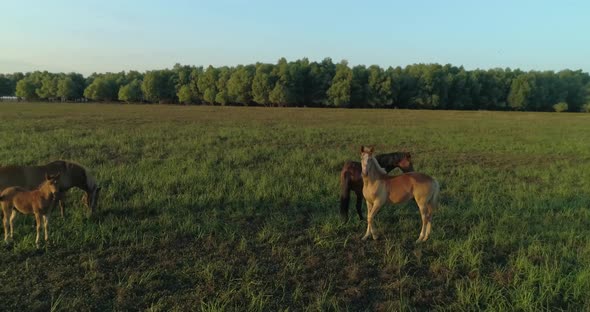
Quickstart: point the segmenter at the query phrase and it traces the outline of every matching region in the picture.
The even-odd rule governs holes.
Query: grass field
[[[200,310],[204,311],[449,310],[533,311],[548,310],[590,311],[590,114],[379,110],[279,109],[255,108],[12,103],[0,105],[0,164],[41,164],[57,159],[75,160],[91,168],[103,187],[98,213],[88,219],[80,201],[81,191],[71,191],[65,220],[55,210],[50,225],[51,245],[36,251],[32,216],[17,215],[14,243],[0,247],[0,311]],[[411,151],[416,170],[433,176],[441,183],[441,207],[435,213],[430,241],[416,246],[421,221],[415,203],[384,207],[377,216],[376,226],[383,236],[379,241],[360,241],[367,225],[350,212],[351,221],[343,226],[338,215],[339,172],[344,160],[358,159],[361,144],[375,144],[378,152]]]

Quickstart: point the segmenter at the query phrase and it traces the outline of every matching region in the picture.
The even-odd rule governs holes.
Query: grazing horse
[[[361,175],[361,163],[354,161],[346,161],[341,171],[340,176],[341,193],[340,196],[340,212],[343,222],[347,222],[350,198],[350,192],[354,191],[356,195],[356,209],[360,220],[363,220],[362,209],[362,204],[363,196],[362,192],[363,186],[363,181]],[[410,153],[402,152],[394,152],[396,153],[383,154],[375,156],[376,159],[380,165],[384,168],[386,172],[389,172],[396,168],[401,169],[404,173],[414,171]]]
[[[86,192],[83,198],[83,202],[89,209],[91,215],[97,207],[100,189],[93,175],[85,168],[81,165],[73,162],[61,160],[57,160],[42,166],[10,166],[0,167],[0,190],[13,186],[18,186],[30,190],[34,189],[44,181],[44,175],[47,173],[51,175],[60,174],[59,185],[59,192],[56,196],[56,203],[59,202],[62,217],[64,217],[65,202],[65,193],[71,188],[76,187]]]
[[[419,208],[422,221],[422,227],[417,242],[422,242],[427,240],[431,230],[431,222],[433,210],[438,207],[439,186],[438,182],[433,178],[427,175],[415,172],[407,173],[394,177],[387,175],[387,173],[379,164],[373,154],[374,148],[361,146],[361,159],[363,186],[363,194],[366,200],[368,213],[367,218],[368,224],[366,233],[363,238],[364,241],[370,234],[374,240],[378,238],[373,225],[373,219],[381,207],[388,203],[396,204],[408,201],[412,198],[414,198]]]
[[[7,243],[8,235],[8,215],[10,215],[10,237],[13,238],[13,221],[16,215],[17,210],[23,214],[34,214],[36,222],[36,246],[39,247],[39,243],[41,222],[41,217],[43,218],[45,241],[48,242],[48,229],[49,215],[54,205],[55,197],[59,190],[58,186],[59,182],[59,174],[52,176],[45,176],[45,180],[37,189],[30,191],[20,187],[9,187],[0,193],[0,201],[3,213],[4,239]]]

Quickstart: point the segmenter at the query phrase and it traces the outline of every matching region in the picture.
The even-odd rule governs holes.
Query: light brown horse
[[[438,207],[439,186],[438,182],[430,176],[420,173],[415,172],[407,173],[394,177],[388,176],[386,171],[381,167],[373,155],[374,148],[361,146],[361,160],[363,184],[363,194],[366,200],[368,213],[367,218],[368,224],[366,233],[363,237],[363,241],[371,235],[374,240],[378,238],[373,225],[373,219],[381,207],[388,203],[396,204],[408,201],[412,198],[414,198],[419,208],[422,220],[422,227],[417,242],[422,242],[427,240],[431,231],[431,222],[433,210]]]
[[[43,218],[45,241],[48,242],[48,229],[49,215],[54,205],[55,197],[59,190],[58,186],[59,180],[59,174],[52,176],[45,176],[45,180],[36,190],[30,191],[20,187],[10,187],[4,190],[0,194],[0,201],[3,213],[4,239],[7,243],[8,235],[8,215],[10,215],[10,238],[13,239],[13,221],[16,215],[17,210],[24,214],[34,214],[36,222],[36,246],[39,247],[39,242],[41,222],[41,217]]]
[[[18,186],[28,190],[34,189],[44,181],[44,177],[46,173],[51,175],[60,174],[59,186],[60,192],[56,196],[56,203],[59,202],[61,211],[62,218],[64,215],[65,203],[65,193],[71,188],[76,187],[86,192],[82,200],[89,210],[91,215],[96,210],[100,189],[95,178],[86,168],[79,164],[70,161],[58,160],[45,165],[37,166],[8,166],[0,167],[0,190],[13,186]]]
[[[340,184],[341,188],[340,199],[340,212],[343,222],[347,222],[350,198],[350,192],[353,191],[356,195],[356,209],[360,220],[363,220],[362,209],[363,194],[362,196],[363,181],[361,175],[361,163],[354,161],[346,161],[340,173]],[[411,154],[406,152],[395,152],[392,153],[377,155],[375,157],[379,164],[384,168],[386,172],[389,172],[396,168],[400,168],[404,172],[413,172],[414,170],[411,158]]]

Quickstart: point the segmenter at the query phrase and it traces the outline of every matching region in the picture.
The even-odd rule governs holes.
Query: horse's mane
[[[35,190],[41,190],[45,185],[45,184],[49,182],[48,180],[44,179],[44,181],[39,184],[36,188]]]
[[[54,165],[62,166],[66,167],[70,167],[74,166],[75,167],[79,167],[85,171],[88,171],[87,168],[82,165],[78,163],[73,161],[63,160],[56,160],[47,164],[47,166]]]
[[[386,170],[380,166],[379,162],[378,162],[374,156],[370,156],[367,165],[368,175],[371,176],[371,179],[381,179],[389,177]]]

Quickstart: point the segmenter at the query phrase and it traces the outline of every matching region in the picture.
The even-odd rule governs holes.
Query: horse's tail
[[[428,202],[430,206],[431,206],[433,210],[437,208],[438,208],[439,199],[440,187],[440,186],[437,180],[433,179],[432,185],[428,199]]]
[[[348,222],[348,213],[350,198],[350,174],[347,170],[341,174],[340,179],[341,188],[340,201],[340,212],[343,222]]]

